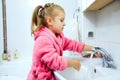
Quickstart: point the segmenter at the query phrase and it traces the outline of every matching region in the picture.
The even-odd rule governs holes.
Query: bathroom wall
[[[33,45],[34,43],[32,35],[31,37],[30,28],[32,12],[35,7],[40,4],[44,5],[45,3],[52,2],[56,3],[60,5],[65,9],[66,15],[66,20],[65,18],[66,25],[64,31],[66,37],[72,38],[74,38],[69,35],[71,31],[72,36],[75,32],[73,28],[74,28],[73,17],[74,12],[77,7],[76,8],[77,0],[73,0],[69,1],[69,5],[67,5],[68,3],[68,1],[64,0],[41,0],[43,1],[39,0],[17,0],[19,1],[15,0],[6,0],[6,4],[7,20],[7,35],[8,39],[7,37],[8,43],[8,51],[9,49],[12,56],[14,52],[17,48],[18,49],[19,55],[20,56],[31,56],[32,52]],[[1,25],[0,30],[0,53],[4,52],[3,51],[3,37],[2,20],[2,7],[0,7],[0,27]],[[0,3],[0,6],[2,6],[2,3]]]
[[[119,20],[120,22],[120,15],[119,17],[120,11],[120,2],[119,0],[115,0],[115,1],[107,6],[100,10],[91,12],[83,13],[83,28],[82,26],[83,34],[83,41],[87,43],[88,44],[96,46],[99,46],[104,48],[109,51],[110,55],[111,54],[115,61],[116,66],[117,64],[118,69],[120,69],[120,55],[119,51],[120,47],[120,36],[119,38],[120,32],[120,25]],[[88,32],[89,32],[92,31],[93,33],[93,37],[88,37]]]
[[[31,55],[32,50],[33,40],[30,34],[30,30],[31,14],[32,10],[29,4],[28,5],[28,0],[18,0],[20,1],[12,0],[6,0],[6,6],[7,10],[6,8],[7,16],[7,33],[8,41],[7,39],[8,43],[8,50],[10,50],[11,56],[11,58],[13,54],[16,49],[18,50],[19,56],[27,56],[28,54]]]

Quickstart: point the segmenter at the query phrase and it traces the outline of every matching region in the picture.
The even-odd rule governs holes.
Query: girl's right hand
[[[72,67],[78,71],[80,70],[80,65],[81,67],[80,60],[78,59],[74,60],[68,60],[68,67]]]

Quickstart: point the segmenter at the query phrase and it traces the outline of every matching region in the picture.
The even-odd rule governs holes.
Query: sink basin
[[[119,70],[110,68],[106,68],[102,67],[102,63],[101,59],[83,59],[79,60],[81,61],[81,66],[80,71],[76,71],[75,69],[71,68],[67,68],[66,70],[62,71],[57,71],[56,70],[55,75],[58,80],[120,80],[120,76],[118,75],[120,72]]]

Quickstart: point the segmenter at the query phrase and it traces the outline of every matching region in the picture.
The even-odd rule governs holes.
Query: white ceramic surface
[[[120,71],[116,69],[106,68],[102,67],[102,60],[100,59],[81,59],[81,67],[80,71],[76,71],[75,69],[71,68],[69,68],[63,71],[55,71],[57,72],[55,73],[56,77],[58,75],[61,76],[57,78],[60,78],[57,80],[64,80],[62,79],[67,80],[120,80],[120,76],[119,75]],[[56,74],[57,73],[57,74],[56,76]]]

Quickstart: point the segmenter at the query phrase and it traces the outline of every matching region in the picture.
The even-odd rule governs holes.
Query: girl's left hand
[[[100,52],[96,52],[93,56],[93,58],[100,58],[101,57],[101,53]],[[85,58],[89,58],[91,55],[92,54],[87,54],[83,56]]]
[[[101,53],[100,52],[96,52],[93,56],[93,58],[100,58],[101,57]]]

